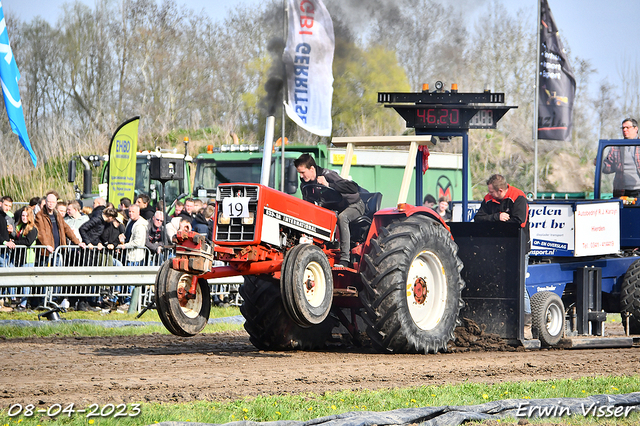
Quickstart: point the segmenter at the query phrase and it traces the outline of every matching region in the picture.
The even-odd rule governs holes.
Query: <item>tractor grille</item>
[[[253,241],[255,237],[255,224],[257,220],[257,208],[259,191],[257,186],[234,185],[228,186],[218,187],[217,202],[221,203],[224,198],[231,197],[249,197],[249,212],[253,214],[254,222],[250,225],[242,223],[242,218],[231,218],[229,224],[223,224],[217,223],[216,228],[216,241],[234,242]]]

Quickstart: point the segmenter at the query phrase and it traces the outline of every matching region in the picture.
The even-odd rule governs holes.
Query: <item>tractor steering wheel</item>
[[[314,203],[322,207],[330,209],[336,209],[342,200],[342,195],[334,189],[320,184],[305,184],[301,190],[304,200]]]

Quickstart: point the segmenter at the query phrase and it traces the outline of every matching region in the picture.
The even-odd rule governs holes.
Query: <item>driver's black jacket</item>
[[[315,166],[317,176],[324,176],[328,183],[330,188],[334,189],[341,194],[343,198],[341,203],[339,206],[339,211],[343,210],[350,205],[356,203],[360,200],[359,187],[356,182],[342,178],[337,172],[317,166]],[[316,180],[305,182],[301,177],[301,189],[310,184],[318,184],[317,179]]]

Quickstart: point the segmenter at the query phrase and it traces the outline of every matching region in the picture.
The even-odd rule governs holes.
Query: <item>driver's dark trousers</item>
[[[340,234],[340,260],[350,263],[350,234],[349,223],[360,216],[364,215],[365,209],[364,203],[361,199],[350,205],[338,215],[338,226]]]

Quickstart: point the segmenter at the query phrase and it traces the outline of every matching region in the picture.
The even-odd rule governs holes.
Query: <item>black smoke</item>
[[[268,74],[267,80],[264,86],[266,92],[266,96],[260,100],[260,107],[266,111],[268,116],[275,115],[278,107],[282,104],[283,96],[283,90],[286,73],[285,69],[285,65],[282,59],[285,46],[285,42],[281,37],[277,37],[270,40],[267,48],[271,55],[272,61]]]

